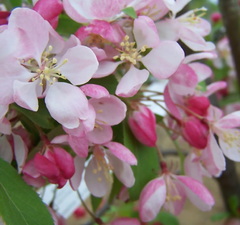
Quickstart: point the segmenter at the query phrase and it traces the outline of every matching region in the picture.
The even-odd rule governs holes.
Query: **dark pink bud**
[[[63,149],[61,148],[54,148],[53,151],[56,163],[61,172],[62,176],[66,179],[70,179],[73,175],[75,172],[74,161],[71,155]]]
[[[156,145],[157,138],[156,129],[156,120],[155,116],[152,111],[148,108],[144,106],[140,106],[138,111],[134,111],[132,115],[129,118],[128,123],[132,132],[138,141],[145,145],[152,147]]]
[[[50,179],[57,179],[60,175],[60,171],[57,165],[44,156],[38,153],[37,153],[34,158],[34,165],[37,170],[41,175],[46,177]]]
[[[182,128],[182,132],[183,136],[188,143],[192,146],[199,149],[203,149],[206,147],[208,139],[208,135],[209,131],[208,126],[202,122],[198,119],[194,117],[188,117],[186,121],[184,121]]]
[[[186,105],[189,110],[201,116],[207,115],[206,114],[208,109],[210,105],[209,99],[204,96],[194,96],[189,98],[188,99]],[[188,112],[187,112],[190,116],[192,114]]]
[[[10,12],[8,11],[0,11],[0,25],[8,24],[8,17],[10,16]]]
[[[33,10],[37,11],[39,14],[53,26],[53,28],[56,28],[58,23],[58,16],[60,15],[63,10],[63,3],[59,0],[40,0],[34,5]]]
[[[222,17],[220,13],[219,12],[215,12],[211,14],[211,20],[216,23],[216,22],[220,21]]]

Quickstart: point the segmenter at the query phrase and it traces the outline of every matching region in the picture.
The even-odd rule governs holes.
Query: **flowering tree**
[[[210,97],[227,87],[227,81],[213,81],[214,70],[205,63],[207,58],[216,64],[220,54],[214,43],[204,38],[211,33],[211,23],[202,18],[207,9],[203,7],[189,10],[185,10],[190,0],[124,0],[120,1],[102,0],[62,0],[16,1],[12,0],[5,4],[10,10],[0,11],[0,69],[0,170],[0,214],[6,224],[43,224],[64,224],[64,218],[56,213],[52,203],[46,207],[34,192],[50,183],[56,185],[56,189],[60,189],[69,183],[72,189],[83,200],[78,190],[81,182],[85,181],[94,203],[93,210],[101,206],[101,201],[111,206],[115,199],[124,202],[134,202],[138,214],[130,218],[109,218],[105,221],[96,215],[82,202],[96,224],[152,224],[163,208],[175,216],[181,212],[187,199],[202,211],[210,210],[215,202],[212,195],[203,182],[203,176],[219,177],[226,168],[226,157],[230,160],[239,162],[240,132],[240,110],[232,110],[228,113],[210,102]],[[157,131],[159,127],[163,127],[174,144],[179,157],[178,167],[172,165],[167,159],[168,152],[160,146],[162,137]],[[150,104],[166,112],[162,115],[151,109]],[[158,90],[149,90],[150,83],[158,83]],[[189,147],[180,147],[184,142]],[[165,85],[161,92],[161,88],[163,81]]]

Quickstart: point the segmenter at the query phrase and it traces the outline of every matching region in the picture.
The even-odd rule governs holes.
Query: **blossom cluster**
[[[132,188],[135,182],[135,177],[132,167],[141,166],[133,152],[137,151],[126,145],[114,130],[120,125],[129,127],[137,142],[149,147],[149,151],[157,151],[159,156],[159,170],[156,177],[143,185],[138,204],[140,221],[151,222],[157,215],[162,207],[176,215],[180,213],[187,198],[202,211],[210,210],[214,204],[214,199],[203,183],[203,176],[219,176],[225,169],[225,156],[234,161],[240,161],[239,147],[240,143],[240,110],[224,116],[223,111],[210,103],[209,96],[226,87],[226,82],[220,81],[211,83],[204,88],[200,85],[213,75],[211,68],[202,62],[206,59],[217,59],[217,54],[214,43],[204,40],[211,30],[211,24],[201,17],[205,12],[205,8],[191,10],[181,14],[182,10],[191,0],[124,0],[120,1],[104,0],[99,1],[93,0],[39,0],[31,6],[18,7],[9,12],[0,11],[0,69],[0,157],[9,163],[16,162],[18,171],[26,183],[38,189],[50,183],[62,188],[68,181],[74,191],[78,189],[83,178],[92,196],[103,197],[110,192],[115,176],[122,184],[123,188]],[[160,123],[170,134],[172,139],[188,142],[189,150],[184,161],[185,175],[170,170],[158,142],[162,140],[155,129]],[[80,26],[75,32],[65,36],[57,31],[60,15],[66,15]],[[146,98],[144,92],[150,81],[167,81],[163,93],[157,91]],[[54,125],[47,129],[26,116],[30,112],[38,118],[46,116],[42,111],[47,113]],[[158,122],[155,115],[143,100],[153,102],[158,106],[164,107],[167,115]],[[164,96],[165,107],[153,97]],[[186,55],[186,45],[193,53]],[[33,140],[34,134],[37,140]]]

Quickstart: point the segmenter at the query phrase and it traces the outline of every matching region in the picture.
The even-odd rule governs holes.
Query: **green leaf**
[[[154,221],[156,221],[160,222],[164,225],[179,225],[179,222],[176,216],[172,215],[171,213],[165,212],[160,212],[157,217]]]
[[[89,83],[94,84],[102,85],[104,87],[108,90],[110,94],[114,94],[116,89],[116,87],[118,83],[116,79],[113,75],[109,75],[111,76],[104,77],[100,79],[91,79],[89,82]]]
[[[123,12],[127,15],[133,18],[133,19],[137,18],[137,16],[136,12],[133,7],[128,7],[122,10],[122,12]]]
[[[100,198],[96,197],[92,195],[90,196],[91,198],[91,203],[93,211],[96,212],[102,201],[102,198]]]
[[[60,14],[58,24],[57,29],[56,29],[59,34],[63,36],[68,37],[72,34],[73,34],[80,28],[80,24],[74,21],[69,17],[65,14]]]
[[[39,108],[37,112],[31,111],[23,108],[15,104],[12,105],[12,108],[16,110],[16,111],[25,116],[35,124],[37,124],[39,127],[47,129],[51,129],[55,127],[56,123],[56,121],[52,118],[47,109],[45,105],[44,100],[40,99],[39,102]]]
[[[219,212],[221,213],[217,213],[211,216],[211,221],[216,222],[221,220],[226,219],[230,217],[230,213],[228,212]]]
[[[14,168],[9,164],[1,159],[0,160],[0,197],[0,214],[7,225],[42,225],[44,220],[44,225],[53,225],[53,221],[51,216],[47,208],[33,189],[25,183]]]
[[[138,165],[132,167],[134,173],[135,179],[135,183],[133,187],[129,189],[130,196],[131,200],[135,200],[139,199],[139,196],[143,188],[149,181],[153,179],[158,175],[159,169],[159,164],[157,152],[155,148],[151,148],[143,145],[137,141],[131,132],[127,124],[125,124],[124,129],[124,145],[131,150],[136,157],[138,161]]]
[[[2,3],[6,6],[8,10],[12,10],[14,8],[23,6],[22,5],[22,0],[4,0]],[[1,4],[1,0],[0,2]]]
[[[229,104],[231,104],[239,102],[240,97],[239,94],[240,93],[232,93],[230,94],[229,94],[225,97],[219,101],[219,102],[220,107],[223,107]]]

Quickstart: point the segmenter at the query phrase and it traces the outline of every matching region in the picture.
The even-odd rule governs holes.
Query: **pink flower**
[[[156,119],[154,113],[147,107],[143,106],[139,106],[138,110],[134,111],[133,111],[132,115],[129,116],[128,123],[134,135],[137,139],[137,140],[145,145],[152,147],[156,146],[157,137],[156,130]]]
[[[18,8],[13,10],[9,19],[8,29],[0,35],[9,35],[13,32],[16,37],[16,44],[19,44],[15,51],[11,48],[6,50],[7,57],[1,58],[3,64],[6,60],[12,63],[10,71],[7,66],[11,66],[7,64],[4,67],[0,78],[1,82],[0,86],[5,87],[0,90],[1,97],[0,104],[7,104],[15,102],[22,107],[35,111],[38,111],[38,98],[45,97],[45,103],[52,117],[60,123],[69,128],[75,128],[79,126],[81,120],[86,120],[88,117],[88,102],[86,97],[80,89],[74,85],[81,85],[89,81],[98,67],[98,63],[95,54],[87,47],[81,46],[76,38],[72,37],[66,42],[62,39],[44,19],[35,11],[25,8]],[[64,80],[68,79],[73,85],[66,82],[56,82],[60,79]],[[80,101],[82,104],[75,104]],[[4,78],[8,75],[8,79]]]
[[[140,217],[143,222],[148,222],[154,219],[157,215],[163,205],[169,211],[174,214],[179,214],[182,209],[187,196],[191,202],[196,206],[203,211],[210,210],[214,204],[214,200],[212,196],[205,186],[196,180],[192,178],[185,176],[178,176],[168,173],[164,174],[160,177],[150,181],[144,188],[141,193],[139,201],[139,209]]]
[[[173,13],[172,18],[160,21],[156,23],[158,29],[159,35],[161,40],[174,40],[176,41],[180,39],[183,42],[190,48],[195,51],[210,51],[215,49],[214,43],[205,41],[203,37],[209,34],[211,29],[210,23],[206,20],[201,18],[202,13],[206,11],[206,9],[202,8],[189,11],[180,16],[175,18],[176,14],[182,7],[178,8],[170,7]],[[189,1],[189,0],[185,1],[178,1],[185,3]],[[200,11],[200,16],[196,15]],[[171,3],[174,1],[169,1]],[[165,1],[165,5],[166,3],[167,1]]]
[[[101,146],[97,145],[93,147],[93,156],[89,162],[85,174],[85,181],[87,186],[89,190],[93,195],[97,197],[101,197],[105,195],[109,190],[113,182],[111,172],[112,171],[121,182],[127,187],[133,186],[135,179],[130,165],[136,165],[137,161],[135,157],[131,152],[131,151],[121,144],[116,142],[110,142]]]

